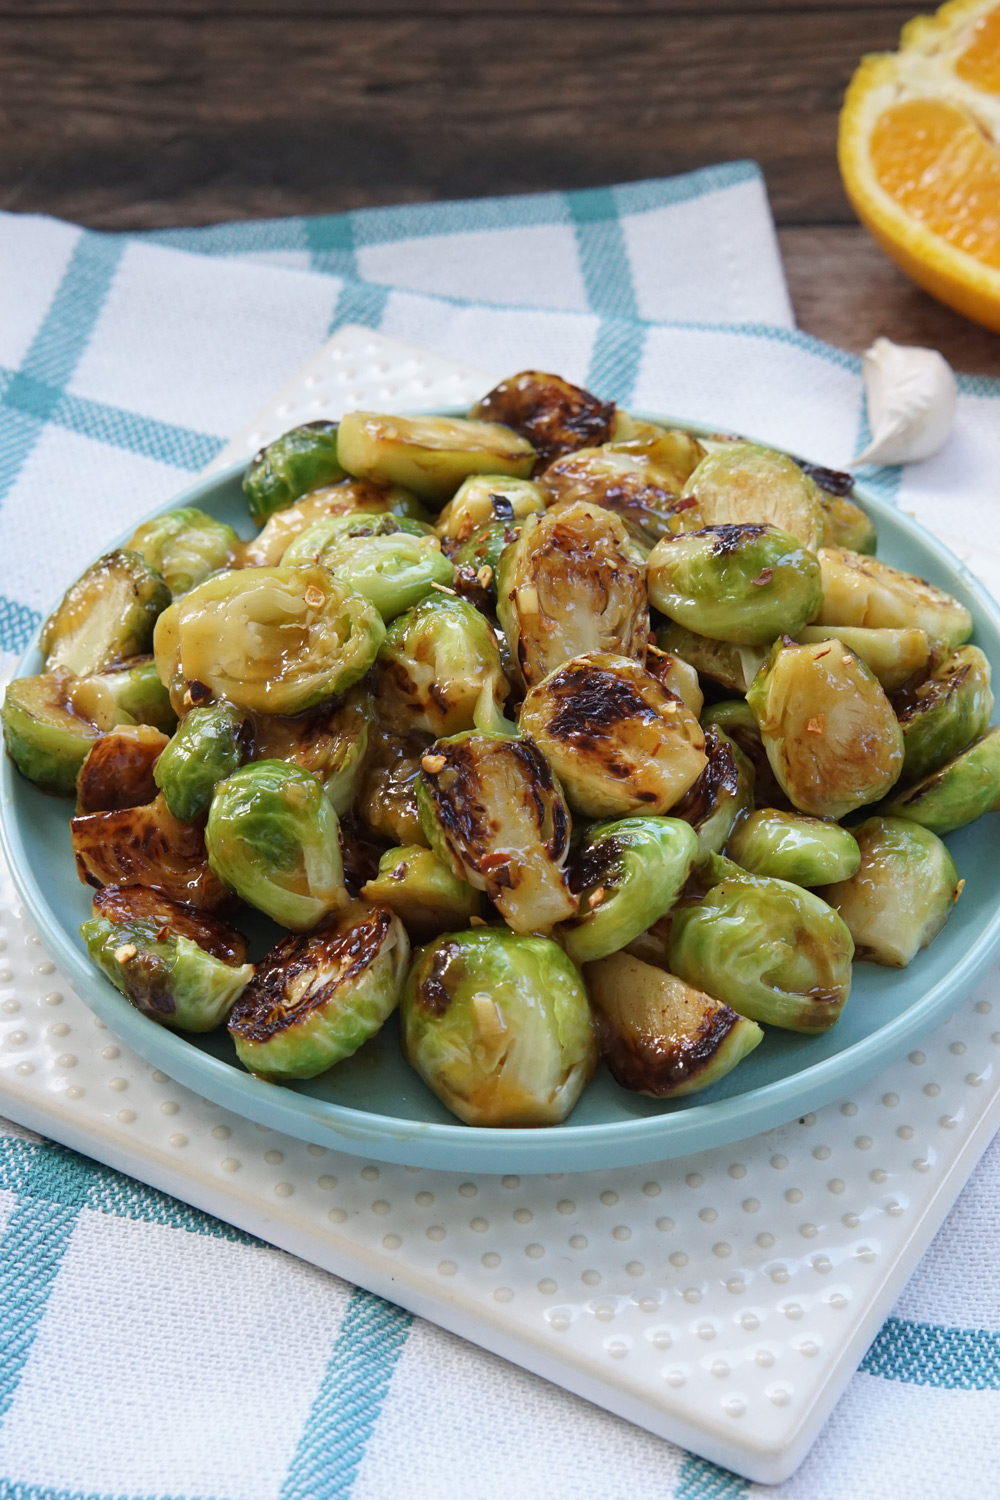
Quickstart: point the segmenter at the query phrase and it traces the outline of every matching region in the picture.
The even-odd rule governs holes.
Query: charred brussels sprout
[[[100,736],[89,751],[77,777],[77,814],[103,812],[143,806],[153,801],[158,793],[153,771],[158,759],[169,742],[163,733],[149,725],[122,725]]]
[[[443,508],[437,520],[436,531],[442,539],[462,543],[485,524],[520,522],[527,515],[545,510],[546,503],[539,486],[530,481],[499,475],[477,475],[465,479],[454,497]]]
[[[846,497],[828,493],[821,490],[820,499],[825,519],[823,542],[825,546],[845,548],[860,554],[874,555],[877,548],[877,531],[875,525],[863,509]]]
[[[704,710],[701,721],[707,737],[710,728],[716,728],[734,742],[752,766],[754,773],[754,802],[759,807],[786,806],[787,800],[771,768],[756,719],[748,703],[743,698],[721,701]]]
[[[337,424],[327,421],[317,421],[290,430],[258,452],[248,468],[243,481],[243,490],[251,515],[258,524],[264,524],[272,514],[289,506],[308,492],[342,479],[345,472],[338,458]]]
[[[698,1092],[725,1076],[764,1039],[762,1028],[712,996],[689,985],[659,967],[651,966],[628,954],[618,953],[585,967],[585,980],[596,1018],[599,1049],[616,1081],[625,1088],[657,1098],[678,1098]]]
[[[823,543],[826,521],[818,487],[791,458],[778,452],[745,442],[726,443],[708,454],[690,476],[681,495],[690,505],[683,513],[684,527],[694,529],[718,525],[769,524],[795,537],[804,547],[814,552]]]
[[[933,772],[986,731],[993,709],[990,665],[982,652],[976,646],[964,646],[950,655],[928,678],[912,690],[901,692],[892,700],[905,738],[903,777],[906,781],[919,779]]]
[[[467,476],[475,474],[503,474],[524,479],[530,475],[536,456],[534,448],[513,430],[498,423],[439,417],[406,417],[354,411],[341,420],[337,445],[342,463],[351,475],[385,484],[401,484],[432,505],[448,500]]]
[[[430,517],[412,494],[400,488],[380,486],[367,481],[349,479],[315,491],[304,496],[294,504],[272,515],[255,538],[242,546],[243,564],[250,566],[275,566],[280,564],[285,553],[295,539],[318,522],[344,517],[358,525],[365,517],[392,516],[426,522]]]
[[[564,948],[578,964],[600,959],[624,947],[660,919],[673,905],[692,868],[698,852],[698,840],[689,825],[674,818],[636,818],[593,824],[573,851],[570,867],[570,884],[579,901],[579,915],[559,928]]]
[[[529,692],[521,709],[521,728],[534,738],[563,781],[570,803],[583,814],[596,818],[637,812],[664,813],[684,795],[705,769],[704,735],[695,716],[639,664],[622,657],[599,653],[575,658],[559,667]]]
[[[240,766],[245,746],[245,715],[224,701],[189,711],[156,763],[154,777],[172,815],[183,822],[193,822],[208,810],[216,785]]]
[[[360,783],[374,713],[369,691],[358,683],[344,699],[298,716],[260,715],[254,720],[252,753],[246,758],[253,760],[279,760],[297,764],[314,775],[320,782],[338,817],[344,817],[351,807]]]
[[[820,886],[848,879],[856,873],[861,859],[857,842],[851,833],[838,825],[800,814],[772,808],[763,808],[753,812],[735,827],[726,846],[727,856],[750,873],[771,877],[805,887]]]
[[[696,717],[701,715],[704,704],[704,697],[695,668],[678,655],[650,646],[647,653],[646,668],[666,690],[679,697]]]
[[[825,626],[854,626],[870,628],[918,628],[924,630],[931,641],[950,651],[966,641],[972,632],[972,618],[967,608],[950,595],[924,580],[875,559],[837,547],[822,547],[818,554],[822,571],[823,605],[815,623]]]
[[[839,912],[854,938],[856,959],[893,967],[907,967],[919,950],[927,946],[942,929],[962,889],[953,860],[943,842],[928,829],[903,818],[875,816],[853,829],[860,852],[860,866],[851,877],[827,888],[823,895]]]
[[[362,886],[361,896],[367,902],[389,908],[398,916],[413,941],[424,942],[442,933],[468,924],[471,917],[480,915],[480,897],[477,891],[460,879],[428,849],[417,846],[391,848],[380,857],[377,876]]]
[[[557,943],[542,937],[521,936],[498,928],[447,934],[417,953],[401,999],[403,1053],[444,1105],[467,1124],[489,1127],[526,1127],[559,1124],[569,1115],[594,1070],[597,1056],[592,1018],[584,985],[576,969]]]
[[[782,789],[797,809],[818,817],[841,818],[849,812],[883,796],[898,779],[903,763],[903,735],[889,703],[874,674],[836,640],[805,646],[776,644],[767,664],[754,681],[746,697],[756,717],[771,766]]]
[[[115,924],[137,921],[149,921],[157,928],[168,927],[173,933],[185,936],[230,966],[239,967],[247,961],[248,943],[244,935],[224,921],[192,906],[169,898],[162,892],[148,885],[107,885],[95,893],[92,902],[93,915]]]
[[[817,1033],[834,1026],[850,991],[853,942],[844,921],[825,901],[795,885],[779,880],[751,875],[715,856],[708,870],[721,876],[698,904],[674,909],[669,955],[672,972],[754,1020],[798,1032]]]
[[[709,679],[730,692],[746,693],[767,654],[763,648],[713,640],[697,634],[671,621],[657,631],[656,638],[659,648],[676,655],[693,667],[698,674]]]
[[[479,420],[505,424],[526,439],[535,450],[540,469],[559,456],[583,447],[604,443],[610,438],[615,416],[615,403],[602,401],[583,388],[578,387],[553,374],[530,370],[500,382],[470,410],[470,416]]]
[[[202,828],[173,818],[161,794],[148,804],[76,815],[70,822],[71,839],[80,881],[96,888],[112,885],[141,885],[155,888],[173,900],[193,906],[200,911],[218,911],[233,906],[231,895],[209,866]]]
[[[80,676],[101,671],[116,662],[149,652],[158,615],[170,604],[170,593],[162,577],[136,552],[121,549],[111,552],[92,565],[68,591],[42,628],[40,641],[46,672],[61,668]]]
[[[128,549],[141,555],[149,565],[161,574],[172,596],[177,598],[205,579],[211,572],[233,566],[241,541],[233,528],[194,508],[181,508],[158,516],[140,526],[127,544]]]
[[[927,668],[931,655],[931,643],[923,630],[918,628],[878,628],[818,626],[805,626],[798,632],[797,639],[801,644],[812,644],[836,639],[853,652],[873,672],[886,692],[891,693],[903,687],[911,677]]]
[[[76,711],[98,722],[109,717],[127,717],[139,723],[152,725],[168,734],[176,727],[177,717],[171,704],[167,687],[161,682],[152,657],[140,657],[110,667],[101,673],[78,678],[71,690]]]
[[[755,780],[754,766],[734,742],[715,725],[704,730],[704,740],[707,765],[699,778],[672,810],[673,816],[690,823],[696,833],[700,858],[721,852],[737,821],[753,807]]]
[[[545,757],[531,741],[497,734],[467,733],[438,741],[423,757],[417,784],[417,799],[425,835],[435,853],[456,875],[478,890],[484,890],[514,932],[544,932],[576,911],[565,868],[571,819]]]
[[[477,608],[491,614],[495,612],[497,598],[496,581],[501,556],[506,547],[518,539],[520,525],[509,522],[495,521],[484,524],[456,546],[450,557],[455,570],[453,583],[457,591]]]
[[[354,810],[364,826],[375,838],[397,845],[427,845],[427,840],[424,834],[417,805],[416,786],[421,757],[430,746],[430,737],[425,734],[398,734],[382,723],[376,723],[371,734]]]
[[[644,566],[618,517],[593,505],[581,503],[527,518],[518,538],[502,555],[497,578],[498,616],[512,656],[529,688],[569,658],[586,652],[603,651],[641,659],[644,654],[649,625]]]
[[[822,599],[819,562],[791,535],[766,524],[715,525],[661,540],[648,558],[647,584],[652,605],[672,619],[704,636],[743,645],[768,645],[784,632],[793,635],[818,612]]]
[[[559,459],[541,474],[538,481],[551,506],[559,507],[580,502],[595,505],[618,515],[632,538],[644,549],[652,547],[661,537],[681,527],[676,511],[682,482],[673,465],[658,465],[645,444],[623,444],[612,447],[588,448]]]
[[[1,713],[6,750],[22,775],[51,793],[69,795],[74,791],[79,771],[101,732],[130,717],[117,709],[112,699],[103,699],[87,705],[87,711],[77,706],[74,697],[77,681],[69,672],[56,671],[36,676],[16,678],[7,685]]]
[[[994,727],[946,764],[913,786],[893,797],[885,807],[886,813],[918,823],[939,835],[944,835],[964,826],[986,813],[1000,810],[1000,727]]]
[[[611,443],[607,445],[608,451],[645,457],[678,493],[698,465],[706,457],[706,449],[692,433],[681,429],[666,429],[631,418],[633,431],[616,430]]]
[[[276,1081],[316,1077],[358,1050],[382,1025],[396,1007],[411,953],[405,930],[397,918],[384,906],[346,911],[312,934],[284,938],[266,957],[231,1014],[228,1025],[240,1061],[255,1075]]]
[[[279,761],[261,761],[242,767],[216,786],[204,835],[211,869],[225,886],[284,926],[297,931],[309,930],[346,902],[336,816],[318,780],[302,768]]]
[[[378,658],[376,697],[382,718],[395,727],[428,732],[436,737],[458,733],[480,724],[487,726],[498,716],[509,691],[495,636],[487,620],[468,601],[446,596],[429,597],[391,623]]]

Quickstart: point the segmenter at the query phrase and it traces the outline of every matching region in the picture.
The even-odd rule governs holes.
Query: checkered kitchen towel
[[[750,432],[833,465],[843,465],[865,437],[859,361],[795,332],[759,172],[748,163],[676,179],[573,194],[429,206],[142,236],[102,236],[44,219],[0,215],[0,666],[10,668],[44,609],[103,542],[176,493],[336,327],[352,321],[502,373],[532,365],[555,369],[625,403]],[[71,1153],[8,1128],[0,1134],[0,1500],[75,1500],[90,1496],[294,1500],[351,1495],[352,1500],[507,1500],[512,1496],[700,1500],[751,1493],[755,1488],[280,1252]],[[853,1500],[860,1493],[963,1500],[998,1492],[1000,1396],[1000,1150],[988,1155],[800,1473],[775,1492],[786,1500]],[[880,470],[867,478],[954,542],[1000,591],[1000,525],[996,503],[1000,382],[963,379],[955,434],[941,457],[906,472]]]

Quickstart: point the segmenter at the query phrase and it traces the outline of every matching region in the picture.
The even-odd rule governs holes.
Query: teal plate
[[[21,778],[5,755],[0,770],[3,845],[17,888],[47,947],[86,1004],[137,1054],[198,1094],[247,1118],[305,1140],[378,1160],[449,1170],[501,1173],[585,1170],[660,1160],[738,1140],[780,1124],[848,1093],[921,1038],[965,999],[1000,950],[1000,888],[993,821],[981,820],[947,839],[966,888],[943,934],[904,971],[856,965],[853,991],[836,1028],[821,1037],[805,1037],[768,1028],[764,1042],[726,1078],[689,1101],[658,1102],[619,1088],[602,1065],[568,1122],[556,1127],[508,1131],[462,1126],[443,1107],[401,1057],[395,1018],[352,1058],[315,1080],[286,1087],[262,1081],[242,1070],[226,1031],[194,1038],[168,1032],[135,1010],[90,963],[76,929],[90,913],[90,891],[77,880],[68,827],[70,803],[41,793]],[[881,557],[952,592],[972,609],[976,640],[992,663],[1000,663],[1000,609],[948,550],[892,506],[861,494],[879,529]],[[248,523],[240,486],[242,466],[194,485],[173,503],[201,507],[246,535]],[[278,932],[262,922],[251,935],[253,957],[263,952]],[[42,670],[36,638],[19,664],[18,676]]]

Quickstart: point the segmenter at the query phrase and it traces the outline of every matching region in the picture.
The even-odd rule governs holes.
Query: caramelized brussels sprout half
[[[538,485],[528,480],[513,478],[503,475],[477,475],[466,478],[452,499],[444,506],[437,519],[436,531],[441,538],[455,542],[463,542],[483,526],[492,523],[521,522],[526,515],[545,510],[546,501]]]
[[[172,816],[184,822],[193,822],[208,810],[217,784],[238,768],[243,758],[246,742],[244,714],[228,703],[218,702],[190,710],[158,759],[153,773],[156,785],[162,793]]]
[[[100,558],[74,583],[42,627],[40,643],[46,672],[61,668],[80,676],[101,671],[118,661],[146,653],[151,649],[156,618],[170,604],[170,593],[162,577],[136,552],[119,549]]]
[[[672,464],[658,465],[646,444],[622,444],[611,447],[587,448],[557,460],[539,476],[538,482],[551,506],[558,507],[579,502],[596,505],[619,516],[629,534],[645,551],[664,536],[680,527],[676,511],[682,480]]]
[[[417,799],[425,836],[436,855],[461,879],[487,894],[514,932],[548,932],[552,925],[576,913],[565,868],[571,821],[559,787],[544,756],[530,739],[479,733],[466,733],[438,741],[423,757],[417,783]]]
[[[585,967],[585,980],[596,1019],[599,1049],[616,1081],[625,1088],[657,1098],[678,1098],[704,1090],[728,1073],[763,1040],[763,1029],[731,1008],[658,967],[651,966],[626,953],[617,953]]]
[[[720,876],[698,904],[674,909],[669,952],[671,970],[681,978],[756,1021],[803,1033],[824,1032],[836,1023],[850,990],[854,946],[849,930],[837,912],[817,896],[789,882],[748,874],[727,860],[712,856],[708,862],[707,877]]]
[[[8,684],[0,713],[6,750],[22,775],[48,792],[70,796],[75,789],[77,776],[88,754],[102,732],[131,717],[118,709],[110,697],[88,703],[89,713],[75,703],[77,681],[69,672],[58,671],[15,679]]]
[[[558,376],[530,369],[501,382],[483,397],[470,411],[470,417],[487,422],[505,424],[529,442],[537,454],[538,467],[542,468],[560,455],[581,448],[604,443],[610,438],[615,416],[615,403],[602,401],[583,388],[573,385]]]
[[[949,651],[964,643],[972,633],[973,623],[968,609],[950,595],[924,580],[893,567],[882,561],[837,547],[822,547],[818,554],[822,572],[823,604],[815,624],[826,626],[856,626],[870,628],[918,628],[924,630],[931,641]]]
[[[704,704],[704,697],[696,670],[691,664],[676,654],[649,645],[647,649],[646,668],[657,680],[663,688],[677,696],[696,717],[701,715]]]
[[[444,1105],[467,1124],[489,1127],[526,1127],[558,1124],[567,1118],[596,1067],[597,1052],[589,1002],[579,973],[557,943],[543,937],[518,935],[499,927],[447,934],[417,953],[401,1001],[402,1042],[405,1055]]]
[[[317,932],[284,938],[265,958],[230,1015],[228,1027],[241,1063],[257,1076],[278,1081],[316,1077],[358,1050],[382,1025],[396,1007],[409,964],[410,946],[403,926],[388,908],[378,906],[365,909],[354,907],[325,923]]]
[[[578,657],[557,668],[527,694],[521,712],[520,727],[535,740],[563,782],[572,807],[590,817],[611,817],[637,812],[662,813],[671,809],[705,770],[704,734],[695,716],[638,663],[619,656],[597,653]]]
[[[169,735],[176,726],[177,716],[171,704],[167,688],[160,680],[152,656],[134,659],[113,665],[101,673],[78,678],[71,689],[75,711],[97,722],[104,722],[110,717],[151,725]]]
[[[209,866],[202,829],[198,824],[184,823],[172,817],[161,794],[150,803],[134,807],[76,815],[70,822],[71,839],[80,880],[96,888],[111,885],[140,885],[154,887],[172,900],[191,905],[201,911],[218,911],[233,906],[231,895]]]
[[[304,494],[343,478],[345,471],[338,459],[337,423],[321,420],[294,428],[260,450],[249,465],[243,480],[243,490],[251,515],[260,526],[272,515],[291,505]]]
[[[843,626],[813,625],[804,627],[796,635],[800,644],[811,644],[836,639],[853,652],[873,672],[886,692],[891,693],[901,688],[916,674],[925,671],[931,658],[931,642],[921,628],[870,628]]]
[[[349,413],[341,421],[337,445],[341,461],[350,474],[382,483],[403,485],[424,500],[438,506],[453,495],[464,479],[473,474],[503,474],[519,478],[529,478],[536,456],[534,447],[510,428],[494,422],[438,417],[401,417],[361,411]]]
[[[150,725],[122,725],[103,734],[93,744],[80,769],[77,779],[77,814],[103,812],[143,806],[153,801],[158,792],[153,769],[169,741],[162,732]]]
[[[902,729],[904,744],[903,779],[908,781],[920,779],[932,773],[986,731],[993,711],[990,664],[980,649],[967,644],[952,653],[918,687],[900,692],[892,701]]]
[[[710,728],[716,728],[734,742],[752,766],[754,773],[753,800],[757,807],[787,807],[787,800],[771,768],[756,719],[751,708],[744,698],[724,700],[705,709],[700,718],[707,737]]]
[[[692,666],[699,675],[707,678],[730,692],[745,694],[767,655],[763,648],[713,640],[697,634],[674,622],[670,622],[656,631],[656,640],[660,648],[678,656]]]
[[[644,456],[671,485],[677,494],[706,454],[706,447],[691,433],[681,429],[667,429],[631,418],[632,431],[616,429],[611,443],[605,446],[612,452]]]
[[[470,918],[480,915],[480,895],[428,849],[415,846],[391,848],[380,857],[377,876],[361,887],[361,896],[367,902],[389,908],[398,916],[413,941],[425,942],[441,933],[469,924]]]
[[[755,775],[752,763],[723,731],[714,725],[704,729],[704,745],[707,763],[701,775],[681,800],[673,806],[672,815],[689,823],[696,833],[700,858],[721,852],[737,821],[753,807]]]
[[[215,571],[234,566],[241,542],[234,529],[193,506],[167,512],[141,524],[127,544],[128,549],[137,553],[162,576],[173,598],[184,594]]]
[[[318,566],[254,568],[218,574],[198,586],[163,614],[154,642],[158,672],[166,683],[185,682],[190,701],[197,701],[195,693],[224,698],[239,707],[261,712],[287,714],[300,713],[352,686],[372,665],[386,632],[381,617],[371,604],[346,590],[325,567]]]
[[[899,777],[903,762],[902,730],[880,685],[868,668],[836,639],[807,646],[776,644],[766,666],[755,679],[746,697],[757,719],[770,764],[783,791],[798,810],[817,816],[840,819],[852,810],[883,797]]]
[[[495,720],[510,691],[494,633],[486,619],[468,602],[446,595],[429,596],[391,623],[378,656],[376,699],[382,719],[397,728],[425,731],[437,737],[454,734]]]
[[[502,555],[497,578],[498,617],[526,687],[531,687],[564,662],[582,653],[603,651],[643,659],[650,624],[643,566],[619,518],[595,505],[580,503],[526,518],[519,537]]]
[[[519,538],[520,525],[509,522],[495,521],[484,524],[456,546],[450,557],[455,569],[453,582],[456,591],[482,612],[495,614],[497,599],[497,578],[500,560],[504,549]]]
[[[791,535],[768,525],[746,523],[741,525],[718,525],[661,539],[648,558],[647,584],[651,603],[668,617],[706,637],[744,645],[768,645],[784,632],[793,635],[816,614],[822,601],[819,562]]]
[[[838,825],[798,813],[763,807],[753,812],[735,826],[726,846],[726,855],[749,873],[771,877],[805,887],[821,886],[848,879],[856,873],[860,863],[858,844],[852,833]]]
[[[187,937],[218,959],[233,967],[239,967],[246,962],[249,944],[244,935],[224,921],[192,906],[172,899],[153,887],[136,885],[108,885],[95,892],[92,902],[92,914],[115,925],[135,921],[150,922],[158,929],[167,927],[174,933]]]
[[[927,947],[944,926],[964,884],[944,843],[931,831],[904,818],[875,816],[866,820],[853,830],[860,852],[860,865],[852,876],[824,890],[825,897],[845,921],[855,942],[855,958],[893,967],[905,968],[921,948]]]
[[[285,553],[294,540],[309,528],[321,521],[345,517],[357,524],[366,516],[393,516],[425,523],[429,515],[410,492],[397,487],[386,487],[362,480],[347,479],[305,495],[294,504],[273,514],[253,540],[242,545],[243,564],[249,566],[275,566],[280,564]]]
[[[717,525],[769,524],[795,537],[805,547],[814,553],[823,543],[826,521],[818,487],[791,458],[779,452],[745,442],[727,443],[708,453],[687,480],[681,498],[691,503],[681,515],[685,528],[694,529]]]
[[[354,812],[366,829],[377,839],[389,841],[395,845],[427,845],[424,833],[417,804],[416,785],[422,755],[428,750],[432,740],[425,734],[397,734],[383,723],[376,723],[370,735],[367,755],[363,766]]]
[[[638,937],[671,908],[693,867],[698,851],[698,839],[689,825],[675,818],[637,817],[593,824],[572,851],[570,866],[570,885],[579,902],[579,915],[560,926],[560,940],[572,959],[579,964],[607,957]]]
[[[942,836],[966,825],[988,812],[1000,811],[1000,727],[993,727],[966,749],[924,779],[891,798],[883,810],[886,814],[910,820]]]
[[[345,698],[298,716],[260,715],[254,718],[252,753],[246,758],[253,760],[280,760],[296,764],[310,772],[319,780],[338,817],[344,817],[351,808],[360,785],[374,712],[370,694],[364,684],[357,684]]]
[[[845,496],[824,492],[821,486],[820,499],[825,519],[823,542],[825,546],[844,548],[861,554],[874,555],[877,548],[877,531],[875,525],[863,509]]]
[[[347,902],[336,816],[317,778],[298,766],[275,760],[254,762],[234,772],[216,787],[204,834],[211,869],[226,887],[282,925],[297,931],[309,930]]]

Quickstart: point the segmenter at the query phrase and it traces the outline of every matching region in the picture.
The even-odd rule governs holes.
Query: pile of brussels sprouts
[[[1000,728],[991,729],[990,672],[962,603],[877,559],[873,523],[850,498],[851,478],[733,438],[706,439],[637,419],[552,375],[528,371],[498,385],[463,419],[355,414],[289,431],[253,459],[242,485],[257,532],[251,541],[195,508],[176,509],[141,525],[126,546],[99,559],[69,591],[42,629],[45,673],[11,683],[1,712],[7,749],[23,775],[49,791],[77,797],[70,835],[81,879],[97,890],[81,933],[94,963],[151,1020],[194,1033],[227,1024],[242,1064],[278,1083],[318,1076],[364,1045],[399,1006],[403,1052],[432,1090],[465,1123],[530,1127],[564,1121],[602,1056],[621,1086],[669,1100],[718,1081],[761,1041],[763,1024],[814,1034],[834,1026],[849,995],[853,959],[903,967],[940,931],[963,885],[941,836],[1000,806]],[[232,919],[252,907],[289,932],[254,965]]]

